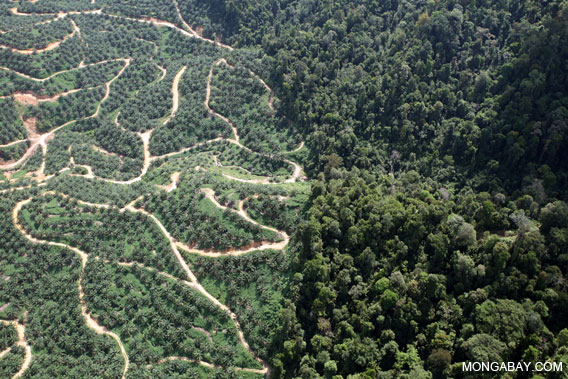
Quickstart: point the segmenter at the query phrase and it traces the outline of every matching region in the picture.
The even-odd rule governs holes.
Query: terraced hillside
[[[283,288],[288,284],[286,250],[298,211],[309,195],[309,186],[297,158],[303,154],[303,142],[278,106],[278,100],[262,78],[263,62],[254,51],[241,51],[216,40],[204,38],[185,21],[175,0],[155,6],[148,2],[39,0],[18,2],[3,0],[0,4],[0,174],[2,235],[0,239],[0,318],[2,327],[0,377],[220,377],[262,378],[271,369],[265,361],[277,326]]]

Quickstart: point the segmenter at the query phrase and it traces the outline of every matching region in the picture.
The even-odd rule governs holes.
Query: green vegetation
[[[193,362],[178,360],[173,360],[162,363],[158,366],[152,366],[148,367],[140,366],[133,369],[131,373],[132,377],[173,377],[178,376],[192,378],[226,378],[249,379],[258,379],[263,377],[262,375],[244,371],[238,371],[230,367],[219,369],[214,369],[208,368]]]
[[[14,101],[10,99],[0,99],[0,106],[2,110],[0,114],[0,143],[3,144],[18,140],[23,139],[26,134],[21,121],[18,116]]]
[[[73,26],[68,19],[63,19],[61,20],[56,20],[46,23],[39,29],[32,25],[6,32],[7,33],[0,34],[0,45],[6,46],[10,48],[21,50],[42,48],[53,42],[61,41],[65,37],[73,32]]]
[[[29,148],[29,144],[26,140],[25,142],[7,146],[0,147],[0,159],[4,161],[16,161],[20,159],[24,155],[26,151]]]
[[[122,267],[114,265],[106,265],[100,261],[91,261],[85,281],[85,291],[88,302],[92,304],[93,312],[100,322],[124,336],[124,341],[131,356],[132,363],[139,365],[155,364],[162,358],[170,356],[183,356],[191,359],[204,360],[225,367],[245,367],[258,368],[259,364],[253,360],[238,342],[237,333],[227,314],[189,287],[176,281],[161,277],[157,274],[137,267]]]
[[[152,154],[159,155],[177,151],[187,146],[219,137],[231,137],[231,131],[229,126],[219,118],[211,117],[204,106],[205,92],[209,67],[213,63],[210,57],[198,57],[193,59],[181,78],[179,86],[181,97],[178,111],[172,119],[165,125],[160,126],[153,132],[150,148]]]
[[[32,202],[22,210],[23,226],[33,235],[42,240],[61,242],[88,252],[96,252],[96,257],[106,261],[119,262],[135,262],[167,272],[178,277],[183,277],[182,272],[169,251],[169,245],[157,227],[150,221],[130,212],[121,212],[116,209],[108,209],[82,205],[76,201],[65,198],[47,195]]]
[[[294,132],[288,127],[288,121],[280,115],[276,114],[269,106],[268,100],[270,95],[258,79],[249,73],[246,68],[239,66],[235,68],[227,67],[227,63],[221,63],[214,66],[211,87],[210,108],[231,119],[242,137],[242,143],[255,151],[261,151],[267,153],[275,153],[294,149],[297,145],[284,131]]]
[[[274,232],[266,230],[245,220],[233,212],[216,207],[199,189],[204,187],[207,183],[204,178],[194,177],[191,182],[182,181],[177,190],[168,194],[163,192],[151,197],[143,203],[143,207],[156,215],[175,238],[199,249],[209,249],[220,251],[252,245],[256,242],[267,241],[274,241],[279,238]]]
[[[37,2],[27,2],[23,4],[19,8],[22,12],[27,13],[54,13],[65,11],[81,11],[94,9],[98,9],[100,6],[97,4],[93,3],[89,0],[79,0],[75,1],[63,0],[53,0],[41,3]]]
[[[566,235],[564,216],[566,193],[566,112],[567,4],[563,1],[536,5],[531,2],[371,2],[231,2],[222,0],[206,3],[188,0],[180,9],[188,18],[203,21],[205,35],[222,35],[234,44],[262,46],[266,62],[271,63],[270,80],[280,98],[283,111],[305,134],[310,155],[304,160],[308,172],[320,178],[313,186],[305,223],[301,224],[295,239],[293,274],[281,344],[274,362],[277,376],[312,378],[322,376],[394,377],[409,376],[460,377],[459,362],[466,360],[528,360],[565,359],[566,351],[558,336],[565,334],[566,287],[553,284],[552,278],[565,279],[565,255],[557,245]],[[541,217],[553,213],[555,226],[548,229]],[[505,319],[492,318],[492,314],[511,314]]]
[[[46,158],[46,172],[53,175],[69,165],[72,157],[75,165],[87,165],[91,166],[94,174],[102,177],[123,180],[130,179],[139,175],[143,161],[138,137],[128,132],[124,132],[107,122],[92,122],[93,127],[97,127],[94,138],[86,134],[71,132],[62,132],[59,138],[51,143],[50,152]]]
[[[288,277],[289,263],[287,257],[279,252],[267,252],[234,257],[226,257],[215,260],[194,256],[188,253],[187,257],[191,262],[196,274],[204,286],[212,294],[233,309],[239,316],[239,321],[250,345],[260,356],[268,358],[270,346],[276,335],[280,325],[279,315],[283,298],[282,293],[288,284]]]
[[[106,90],[102,87],[95,87],[97,88],[88,89],[61,97],[55,103],[42,103],[36,108],[29,108],[24,115],[25,118],[37,117],[39,120],[37,127],[40,132],[45,132],[50,130],[59,125],[82,118],[86,117],[95,113],[97,106],[104,96]]]
[[[23,341],[17,341],[6,330],[5,343],[10,349],[0,360],[1,375],[9,376],[20,370],[31,377],[117,377],[180,376],[188,377],[259,378],[268,370],[267,359],[279,329],[283,295],[288,282],[288,257],[281,251],[253,251],[288,245],[288,235],[268,226],[274,224],[256,210],[257,225],[240,206],[257,194],[296,199],[287,211],[285,230],[291,234],[301,199],[296,194],[308,192],[308,184],[294,183],[297,174],[284,154],[272,154],[269,144],[278,144],[281,152],[300,144],[300,137],[288,132],[288,121],[269,108],[273,101],[260,79],[245,66],[265,67],[257,53],[234,52],[195,35],[179,16],[174,3],[158,5],[152,2],[128,3],[52,0],[42,3],[18,3],[0,13],[0,24],[10,31],[1,34],[0,67],[2,134],[1,146],[3,236],[0,242],[0,299],[3,319],[16,321],[25,333]],[[208,266],[219,256],[245,253],[249,255],[235,258],[236,270],[224,265],[223,272],[230,277],[246,272],[237,292],[215,286],[200,267],[198,279],[189,266]],[[229,59],[235,72],[222,79],[216,70],[219,59]],[[211,108],[205,98],[209,92],[222,109]],[[260,185],[236,181],[243,176],[257,180]],[[25,159],[12,170],[9,163],[25,155]],[[151,16],[174,24],[152,24]],[[275,184],[291,178],[286,185]]]
[[[47,51],[40,54],[27,55],[23,55],[8,49],[0,49],[0,66],[6,67],[15,72],[37,78],[46,78],[62,70],[70,70],[77,67],[82,60],[83,46],[78,35],[66,40],[59,45],[58,49]]]
[[[298,215],[307,199],[306,195],[300,194],[289,200],[286,196],[276,195],[271,195],[261,194],[256,197],[248,198],[244,204],[245,209],[252,218],[264,225],[269,225],[281,230],[291,233],[295,230],[295,222]]]
[[[0,30],[5,31],[12,30],[24,27],[32,24],[36,24],[43,21],[46,21],[53,18],[53,16],[47,15],[32,15],[25,17],[13,17],[10,8],[14,8],[14,4],[10,2],[4,2],[0,4]]]
[[[292,167],[288,164],[282,161],[282,158],[277,154],[268,156],[255,153],[251,151],[243,150],[233,144],[224,142],[226,143],[218,149],[222,152],[218,156],[218,161],[221,166],[233,166],[242,173],[263,176],[284,176],[288,177],[292,172]]]
[[[80,266],[79,258],[67,249],[30,243],[15,227],[11,220],[11,213],[16,201],[31,194],[18,192],[14,195],[4,195],[0,207],[3,236],[0,240],[0,263],[2,279],[0,282],[0,303],[7,306],[0,315],[2,319],[19,321],[25,325],[27,343],[33,346],[33,360],[25,375],[57,377],[84,377],[99,371],[101,376],[115,377],[119,375],[121,362],[117,346],[111,339],[98,335],[86,326],[80,312],[77,282]],[[12,345],[12,351],[1,360],[2,377],[18,372],[23,362],[24,347]]]
[[[24,358],[24,353],[23,348],[17,346],[13,346],[10,351],[5,354],[2,359],[0,367],[0,375],[3,377],[11,377],[16,374],[19,370],[23,362]]]
[[[87,179],[82,177],[66,175],[62,175],[53,179],[49,184],[48,189],[67,195],[74,199],[92,203],[104,203],[121,208],[133,201],[140,196],[158,190],[142,182],[138,182],[126,187],[124,185],[101,181],[94,179]]]
[[[102,0],[101,3],[109,7],[109,13],[118,14],[130,17],[153,17],[161,20],[165,20],[173,22],[179,21],[176,12],[174,2],[157,3],[152,0],[131,0],[121,1],[120,3],[110,0]]]
[[[91,65],[58,74],[45,81],[39,82],[18,75],[11,71],[0,71],[0,83],[3,85],[0,88],[0,95],[7,96],[15,92],[30,92],[41,98],[43,96],[48,97],[72,90],[100,86],[115,77],[124,64],[119,61],[110,61]],[[10,113],[7,113],[2,115],[5,116]]]
[[[298,310],[285,328],[287,336],[286,348],[279,357],[285,370],[300,361],[313,363],[298,368],[305,372],[324,372],[328,361],[342,362],[337,373],[386,371],[393,377],[427,369],[437,375],[461,375],[461,361],[482,359],[513,361],[522,360],[538,343],[540,354],[533,359],[545,359],[563,351],[554,341],[556,333],[564,328],[567,308],[563,288],[552,283],[567,258],[565,253],[556,249],[543,227],[539,228],[527,209],[527,199],[540,217],[565,203],[548,204],[540,212],[538,205],[526,196],[515,201],[496,198],[487,193],[458,193],[447,199],[435,186],[435,182],[421,183],[416,173],[407,173],[395,185],[395,193],[390,193],[390,183],[386,180],[379,186],[370,186],[357,177],[314,183],[308,221],[299,227],[294,263],[296,274],[290,289]],[[555,228],[565,228],[567,220],[554,220]],[[310,344],[298,344],[299,327],[304,330],[303,340]],[[404,363],[410,353],[417,357],[411,365]],[[493,350],[493,344],[501,346],[499,350]],[[550,341],[546,346],[536,341]]]
[[[12,346],[17,340],[17,335],[16,330],[12,325],[0,324],[0,351],[3,351]]]
[[[259,378],[268,371],[273,378],[470,378],[461,362],[484,361],[561,362],[568,367],[568,253],[568,92],[568,1],[405,1],[147,0],[44,0],[0,3],[0,81],[0,320],[0,378],[22,370],[25,377],[122,377]],[[550,378],[563,378],[565,373],[550,373]]]
[[[137,93],[129,102],[125,103],[121,110],[118,122],[130,130],[143,132],[155,128],[161,120],[168,116],[172,106],[171,90],[174,77],[180,68],[176,65],[170,65],[166,67],[166,74],[163,80],[148,86]]]

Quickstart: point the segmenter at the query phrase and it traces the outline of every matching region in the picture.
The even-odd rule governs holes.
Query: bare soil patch
[[[37,123],[37,119],[36,117],[32,117],[25,120],[23,120],[23,124],[28,134],[28,138],[37,138],[39,135],[36,125]]]
[[[66,96],[73,93],[80,91],[82,89],[75,89],[68,91],[64,92],[53,95],[43,95],[37,94],[31,91],[16,92],[12,95],[15,101],[23,105],[30,105],[37,106],[41,102],[54,102],[58,100],[62,96]]]
[[[37,97],[31,94],[27,93],[14,93],[13,96],[15,101],[23,105],[30,105],[37,106],[39,102]]]

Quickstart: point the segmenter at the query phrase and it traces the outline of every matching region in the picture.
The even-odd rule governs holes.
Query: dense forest
[[[44,0],[0,3],[0,242],[0,377],[203,378],[493,378],[565,378],[568,371],[568,42],[568,2],[564,0],[361,0],[174,0],[168,1]],[[462,362],[562,362],[564,372],[466,373]]]

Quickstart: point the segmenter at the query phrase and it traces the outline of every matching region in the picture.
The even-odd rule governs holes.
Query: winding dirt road
[[[187,31],[188,31],[195,36],[194,37],[198,38],[200,37],[186,22],[181,14],[177,0],[173,0],[176,10],[178,16],[182,23],[183,27],[185,27]]]
[[[207,362],[188,358],[179,356],[172,356],[160,360],[157,364],[159,365],[164,363],[168,361],[173,361],[178,360],[190,362],[198,364],[211,369],[224,370],[224,367],[217,366]],[[267,368],[261,370],[257,369],[246,368],[234,367],[234,371],[241,371],[254,373],[261,374],[267,374]],[[154,365],[147,365],[148,368]]]
[[[7,189],[1,190],[0,189],[0,193],[4,193],[21,191],[21,190],[33,188],[33,185],[26,185],[28,186],[12,187]],[[43,182],[36,185],[39,187],[47,186],[48,183],[47,182]]]
[[[176,10],[177,14],[181,21],[183,26],[196,38],[209,43],[212,43],[218,46],[226,49],[230,51],[231,51],[235,50],[231,47],[232,46],[226,45],[218,41],[214,41],[209,39],[207,39],[198,34],[195,30],[188,25],[181,14],[177,0],[173,0]]]
[[[7,147],[18,144],[23,143],[29,141],[26,139],[22,140],[20,140],[12,141],[12,142],[1,145],[0,144],[0,148]]]
[[[275,182],[271,182],[270,178],[256,179],[246,179],[235,177],[225,173],[221,174],[226,178],[231,180],[238,181],[244,183],[255,184],[276,185],[281,183]],[[288,160],[282,160],[285,162],[293,166],[294,168],[292,175],[288,178],[283,181],[283,183],[293,183],[302,178],[302,168],[296,163],[292,161]]]
[[[74,176],[80,176],[84,177],[88,179],[93,179],[97,177],[94,174],[91,166],[87,165],[76,164],[72,155],[70,158],[70,162],[71,166],[80,167],[81,167],[87,170],[87,173],[85,174],[71,174]]]
[[[230,126],[233,132],[234,138],[232,139],[227,139],[227,141],[232,143],[249,152],[263,156],[268,157],[268,155],[254,151],[240,143],[240,139],[237,128],[235,126],[229,119],[210,108],[211,84],[214,67],[223,64],[227,65],[228,67],[232,67],[223,57],[215,62],[210,69],[207,79],[206,94],[204,104],[209,113],[214,115],[222,120]],[[296,163],[290,160],[283,159],[283,161],[293,166],[294,168],[292,176],[284,181],[284,183],[291,183],[295,182],[299,179],[301,179],[302,173],[302,168]],[[245,179],[237,178],[227,174],[223,174],[226,178],[242,182],[253,184],[278,184],[270,182],[268,178],[262,179]],[[263,80],[251,71],[254,76],[263,83],[263,84],[270,92],[272,95],[272,91]],[[303,140],[300,147],[301,149],[303,146]]]
[[[31,362],[32,356],[31,348],[28,344],[25,338],[25,325],[21,324],[16,321],[12,321],[0,320],[4,325],[12,325],[16,329],[18,338],[16,345],[24,348],[25,353],[24,360],[20,369],[12,378],[17,378],[22,377],[26,370],[28,369]],[[12,350],[9,348],[0,353],[0,358]]]
[[[234,137],[233,139],[236,144],[242,146],[239,141],[240,137],[239,137],[237,129],[228,118],[227,118],[213,110],[209,105],[211,92],[211,84],[213,73],[214,66],[218,66],[222,63],[227,64],[226,59],[222,58],[217,60],[214,64],[210,69],[207,79],[206,92],[205,100],[204,101],[204,105],[210,114],[214,115],[222,120],[230,126],[233,132]]]
[[[160,188],[164,189],[166,192],[170,192],[176,189],[180,174],[182,173],[178,172],[174,172],[171,176],[171,182],[169,185],[165,186],[157,186]]]
[[[95,151],[107,156],[115,156],[121,158],[123,157],[117,153],[111,152],[101,147],[94,145],[92,145],[91,148]]]
[[[223,165],[220,161],[219,163],[218,157],[217,155],[213,155],[213,159],[216,166],[222,168],[232,168],[244,171],[245,172],[250,175],[254,175],[250,171],[240,166],[234,165]]]
[[[262,370],[257,369],[243,368],[236,367],[235,370],[264,374],[269,371],[267,364],[255,355],[244,338],[240,325],[234,313],[227,307],[221,303],[204,289],[197,280],[194,281],[190,278],[194,276],[190,269],[188,275],[191,281],[182,280],[164,272],[156,270],[155,268],[149,267],[137,262],[117,262],[118,265],[129,267],[137,266],[146,270],[154,272],[159,275],[181,283],[199,292],[221,309],[229,314],[236,327],[240,341],[250,354],[259,362],[264,366]],[[210,368],[224,369],[223,368],[204,361],[194,360],[184,357],[168,357],[158,361],[158,365],[170,360],[188,360]],[[127,210],[131,212],[144,211],[136,209],[130,209],[129,206],[121,209],[121,211]],[[194,328],[202,331],[210,337],[210,334],[203,328]],[[150,367],[153,365],[149,365],[146,367]],[[165,228],[162,231],[164,232]]]
[[[124,181],[104,178],[97,178],[104,181],[117,184],[129,185],[142,180],[142,178],[147,172],[153,157],[151,155],[149,148],[150,140],[154,129],[143,132],[137,132],[138,136],[142,139],[144,157],[143,164],[140,175],[132,179]],[[179,107],[179,82],[187,67],[185,65],[176,75],[172,84],[172,107],[170,115],[164,122],[165,125],[172,117],[174,117]],[[115,119],[115,123],[119,128],[120,126],[118,119],[120,112],[118,112]],[[107,98],[110,90],[111,82],[107,83]],[[113,80],[117,78],[126,68],[126,65],[117,76]],[[130,58],[127,62],[130,63]]]
[[[294,153],[300,151],[304,146],[304,141],[301,141],[300,145],[297,148],[287,152],[288,153]]]
[[[113,82],[121,76],[126,69],[130,64],[132,60],[132,58],[119,58],[121,59],[117,59],[117,61],[119,60],[124,62],[125,63],[123,67],[118,73],[118,74],[105,84],[106,88],[106,92],[104,96],[99,103],[97,107],[96,112],[92,115],[85,119],[97,117],[100,111],[100,109],[102,105],[108,98],[110,94],[110,87]]]
[[[0,66],[0,70],[11,72],[17,75],[30,80],[37,82],[44,82],[53,78],[56,76],[66,73],[84,68],[116,61],[125,61],[127,58],[118,58],[114,59],[104,60],[99,62],[87,64],[83,64],[73,68],[59,71],[45,78],[35,78],[26,74],[22,73],[6,67]]]
[[[110,14],[104,14],[109,17],[142,23],[147,23],[152,24],[158,27],[166,27],[177,31],[183,35],[187,37],[198,39],[205,42],[210,43],[215,45],[226,49],[232,52],[233,48],[232,47],[200,36],[190,28],[189,28],[192,32],[185,30],[174,24],[168,21],[161,20],[154,18],[135,18]]]
[[[215,193],[212,189],[208,188],[202,188],[201,190],[210,201],[217,207],[223,210],[228,210],[237,214],[247,221],[262,228],[276,233],[282,235],[286,240],[287,238],[286,233],[280,231],[274,228],[262,225],[257,222],[249,217],[244,210],[243,206],[245,200],[240,200],[238,204],[238,210],[234,210],[233,208],[229,208],[223,205],[218,202],[215,197]]]
[[[156,66],[162,73],[160,77],[156,82],[157,83],[163,80],[165,77],[167,73],[166,69],[163,67],[156,64]]]
[[[65,36],[62,40],[49,43],[46,47],[38,49],[19,49],[0,44],[0,48],[5,49],[11,50],[13,52],[18,53],[24,55],[29,55],[41,53],[56,49],[64,42],[70,38],[71,38],[77,33],[81,34],[79,29],[75,22],[71,20],[73,27],[73,31],[69,35]]]
[[[275,250],[281,250],[285,249],[289,242],[289,236],[284,231],[280,231],[274,228],[263,225],[250,218],[243,209],[244,200],[239,201],[239,210],[226,207],[220,204],[215,198],[213,190],[208,188],[200,189],[210,201],[217,207],[223,210],[228,210],[237,214],[247,221],[264,229],[274,232],[282,237],[282,241],[277,242],[263,241],[260,245],[242,249],[233,249],[223,252],[207,251],[190,247],[187,244],[174,240],[175,246],[189,253],[196,254],[201,256],[210,257],[238,256],[257,251],[261,251],[270,249]]]
[[[195,289],[224,311],[228,313],[230,317],[233,321],[237,330],[240,341],[247,350],[256,360],[262,364],[264,368],[263,372],[268,372],[268,365],[253,352],[245,339],[236,315],[227,307],[206,291],[204,287],[199,282],[185,261],[178,249],[178,244],[161,222],[152,214],[143,209],[135,208],[131,205],[127,205],[124,209],[130,212],[141,213],[152,219],[169,241],[171,249],[179,263],[189,279],[189,285]]]
[[[270,109],[274,112],[276,111],[273,105],[274,99],[274,94],[272,90],[263,79],[259,77],[256,73],[249,69],[248,71],[250,75],[256,78],[265,88],[268,92],[269,94],[268,105]],[[232,66],[227,65],[231,68]]]
[[[68,125],[70,123],[67,123],[53,130],[38,137],[30,138],[31,145],[21,158],[14,162],[9,163],[0,165],[0,170],[9,170],[14,168],[18,166],[28,159],[35,151],[38,146],[41,146],[46,144],[47,139],[51,137],[56,131]]]
[[[161,20],[154,18],[134,18],[106,13],[102,14],[102,9],[79,11],[73,11],[54,13],[32,13],[34,14],[19,12],[17,6],[10,9],[11,13],[18,16],[29,16],[35,14],[57,16],[57,18],[63,18],[68,15],[87,14],[99,14],[114,18],[143,23],[149,23],[159,27],[166,27],[175,30],[188,37],[197,39],[212,44],[230,51],[235,50],[231,46],[221,43],[221,42],[208,39],[201,36],[192,29],[185,21],[182,16],[178,6],[177,1],[175,1],[176,10],[183,26],[189,30],[183,29],[176,25],[168,21]]]
[[[179,17],[183,24],[189,31],[184,30],[169,22],[153,19],[139,19],[107,14],[106,15],[110,17],[119,18],[127,20],[153,24],[157,26],[163,26],[177,30],[181,33],[191,38],[197,38],[209,43],[213,43],[232,51],[232,47],[199,36],[185,21],[181,15],[178,5],[176,1],[176,7]],[[204,104],[208,112],[221,119],[230,126],[233,132],[233,138],[228,140],[242,148],[257,154],[259,154],[244,146],[240,142],[240,137],[237,129],[229,119],[213,110],[209,106],[213,69],[212,65],[207,80],[206,96]],[[145,138],[149,142],[151,135],[151,130],[148,135],[139,134],[143,142],[144,152],[144,163],[141,174],[137,177],[127,181],[121,181],[106,179],[105,180],[110,182],[122,184],[131,184],[140,180],[147,171],[149,164],[153,157],[149,154],[149,143],[145,143]],[[179,92],[177,89],[181,76],[187,67],[185,67],[177,74],[172,86],[173,98],[172,112],[165,122],[166,123],[172,118],[179,105]],[[131,58],[122,58],[116,60],[121,60],[126,62],[119,74],[110,81],[106,83],[106,91],[105,95],[99,104],[95,113],[87,118],[90,118],[98,116],[102,104],[108,97],[110,93],[110,86],[122,73],[130,63]],[[32,141],[32,145],[21,159],[16,162],[6,165],[0,167],[0,169],[9,169],[15,167],[29,157],[35,150],[37,144]],[[57,18],[63,18],[71,14],[102,14],[102,9],[96,10],[61,12],[57,14]],[[285,161],[294,166],[294,171],[292,176],[285,181],[286,183],[290,182],[294,182],[301,176],[302,168],[293,161]],[[64,70],[43,79],[33,78],[29,76],[4,67],[0,67],[2,69],[13,72],[29,79],[42,82],[62,73],[77,69]],[[229,179],[258,184],[271,184],[267,179],[249,179],[251,180],[237,178],[224,174]],[[250,74],[257,78],[270,93],[269,102],[270,109],[274,110],[272,103],[273,99],[273,92],[269,86],[257,75],[249,69]],[[223,63],[232,68],[225,59],[221,58],[214,63],[218,66]],[[29,14],[18,12],[17,8],[11,8],[12,13],[16,15],[29,15]],[[182,153],[183,151],[163,155],[163,157]],[[78,68],[87,67],[81,63]],[[186,151],[194,147],[183,149]],[[107,61],[95,63],[100,64]],[[51,134],[57,130],[52,130]],[[154,157],[158,159],[161,157]]]
[[[172,85],[172,105],[171,112],[167,119],[163,123],[163,125],[167,124],[175,115],[179,107],[179,83],[182,76],[186,70],[188,66],[184,66],[175,76]]]

